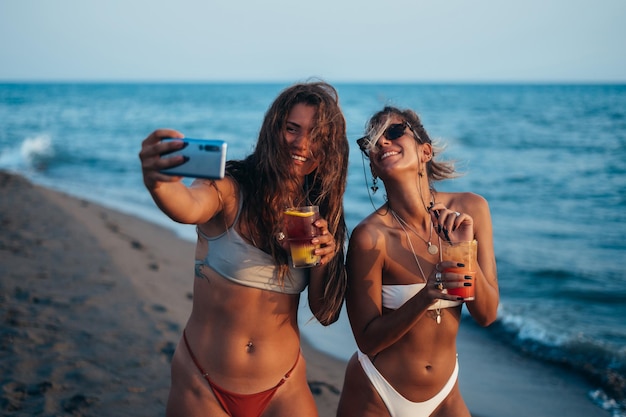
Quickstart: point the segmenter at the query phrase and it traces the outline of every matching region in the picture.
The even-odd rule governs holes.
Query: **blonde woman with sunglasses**
[[[341,417],[391,416],[396,417],[444,416],[469,417],[470,413],[459,391],[456,341],[463,304],[477,323],[486,327],[496,319],[499,296],[490,211],[486,199],[473,193],[436,192],[434,183],[457,175],[452,163],[439,161],[435,157],[439,149],[435,147],[415,112],[386,106],[369,120],[365,136],[357,141],[365,157],[369,159],[371,171],[375,181],[372,190],[377,191],[376,179],[384,183],[387,201],[357,225],[351,236],[347,256],[348,286],[346,297],[346,307],[358,350],[348,363],[337,415]],[[440,261],[441,241],[478,240],[478,269],[473,275],[443,272],[454,263]],[[475,300],[469,301],[448,293],[448,289],[474,286]]]

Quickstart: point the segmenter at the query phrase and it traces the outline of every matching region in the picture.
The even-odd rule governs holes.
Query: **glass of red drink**
[[[319,206],[304,206],[302,207],[294,207],[286,209],[284,213],[285,227],[287,237],[290,248],[290,253],[293,267],[300,268],[307,267],[311,267],[319,264],[321,257],[314,254],[315,249],[319,248],[321,245],[312,245],[311,240],[319,234],[319,230],[314,224],[319,218]]]

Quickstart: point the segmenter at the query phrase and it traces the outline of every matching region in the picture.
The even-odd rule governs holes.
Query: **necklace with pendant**
[[[415,251],[409,235],[405,227],[405,224],[408,228],[408,224],[399,218],[395,212],[391,208],[390,210],[391,214],[397,221],[404,232],[413,256],[421,274],[425,282],[427,283],[427,279],[419,261]],[[441,310],[440,306],[441,304],[441,300],[438,300],[437,308],[435,309],[436,315],[436,323],[439,324],[441,323]],[[433,254],[430,250],[430,242],[426,242],[429,244],[429,248],[428,252],[434,255],[438,253],[438,247],[435,245],[431,245],[436,249]],[[431,224],[431,233],[432,231],[432,222]],[[416,231],[411,230],[416,234]]]
[[[400,225],[406,231],[405,227],[412,231],[415,235],[419,237],[427,246],[427,250],[429,254],[434,255],[438,254],[439,250],[438,246],[431,243],[433,226],[432,221],[430,224],[430,231],[428,240],[425,239],[405,221],[397,215],[394,210],[390,208],[390,211],[393,216]]]

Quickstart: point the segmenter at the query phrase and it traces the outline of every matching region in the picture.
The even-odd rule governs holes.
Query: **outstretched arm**
[[[185,161],[182,156],[163,158],[160,155],[183,148],[183,141],[162,142],[162,139],[169,138],[182,139],[184,135],[174,130],[161,129],[153,132],[143,141],[139,156],[141,163],[144,183],[158,207],[173,220],[180,223],[191,224],[203,223],[209,220],[224,207],[220,198],[220,191],[232,188],[231,180],[227,179],[213,181],[195,180],[189,188],[181,182],[181,177],[172,176],[161,173],[163,169],[179,165]],[[224,196],[233,194],[223,192]]]

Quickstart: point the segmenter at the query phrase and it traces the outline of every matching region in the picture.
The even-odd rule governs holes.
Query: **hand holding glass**
[[[467,301],[475,300],[475,294],[474,279],[477,268],[477,248],[478,242],[474,240],[472,241],[453,241],[451,242],[443,241],[441,245],[441,255],[443,261],[451,261],[464,264],[463,267],[446,268],[443,272],[449,272],[472,276],[472,280],[467,281],[473,284],[470,286],[465,286],[458,288],[448,288],[446,293],[460,297]]]
[[[311,267],[319,264],[322,257],[313,253],[321,245],[312,245],[311,240],[319,235],[319,230],[314,224],[319,218],[319,210],[318,206],[305,206],[303,207],[295,207],[287,209],[284,213],[287,239],[289,244],[292,262],[293,267],[298,268]]]

